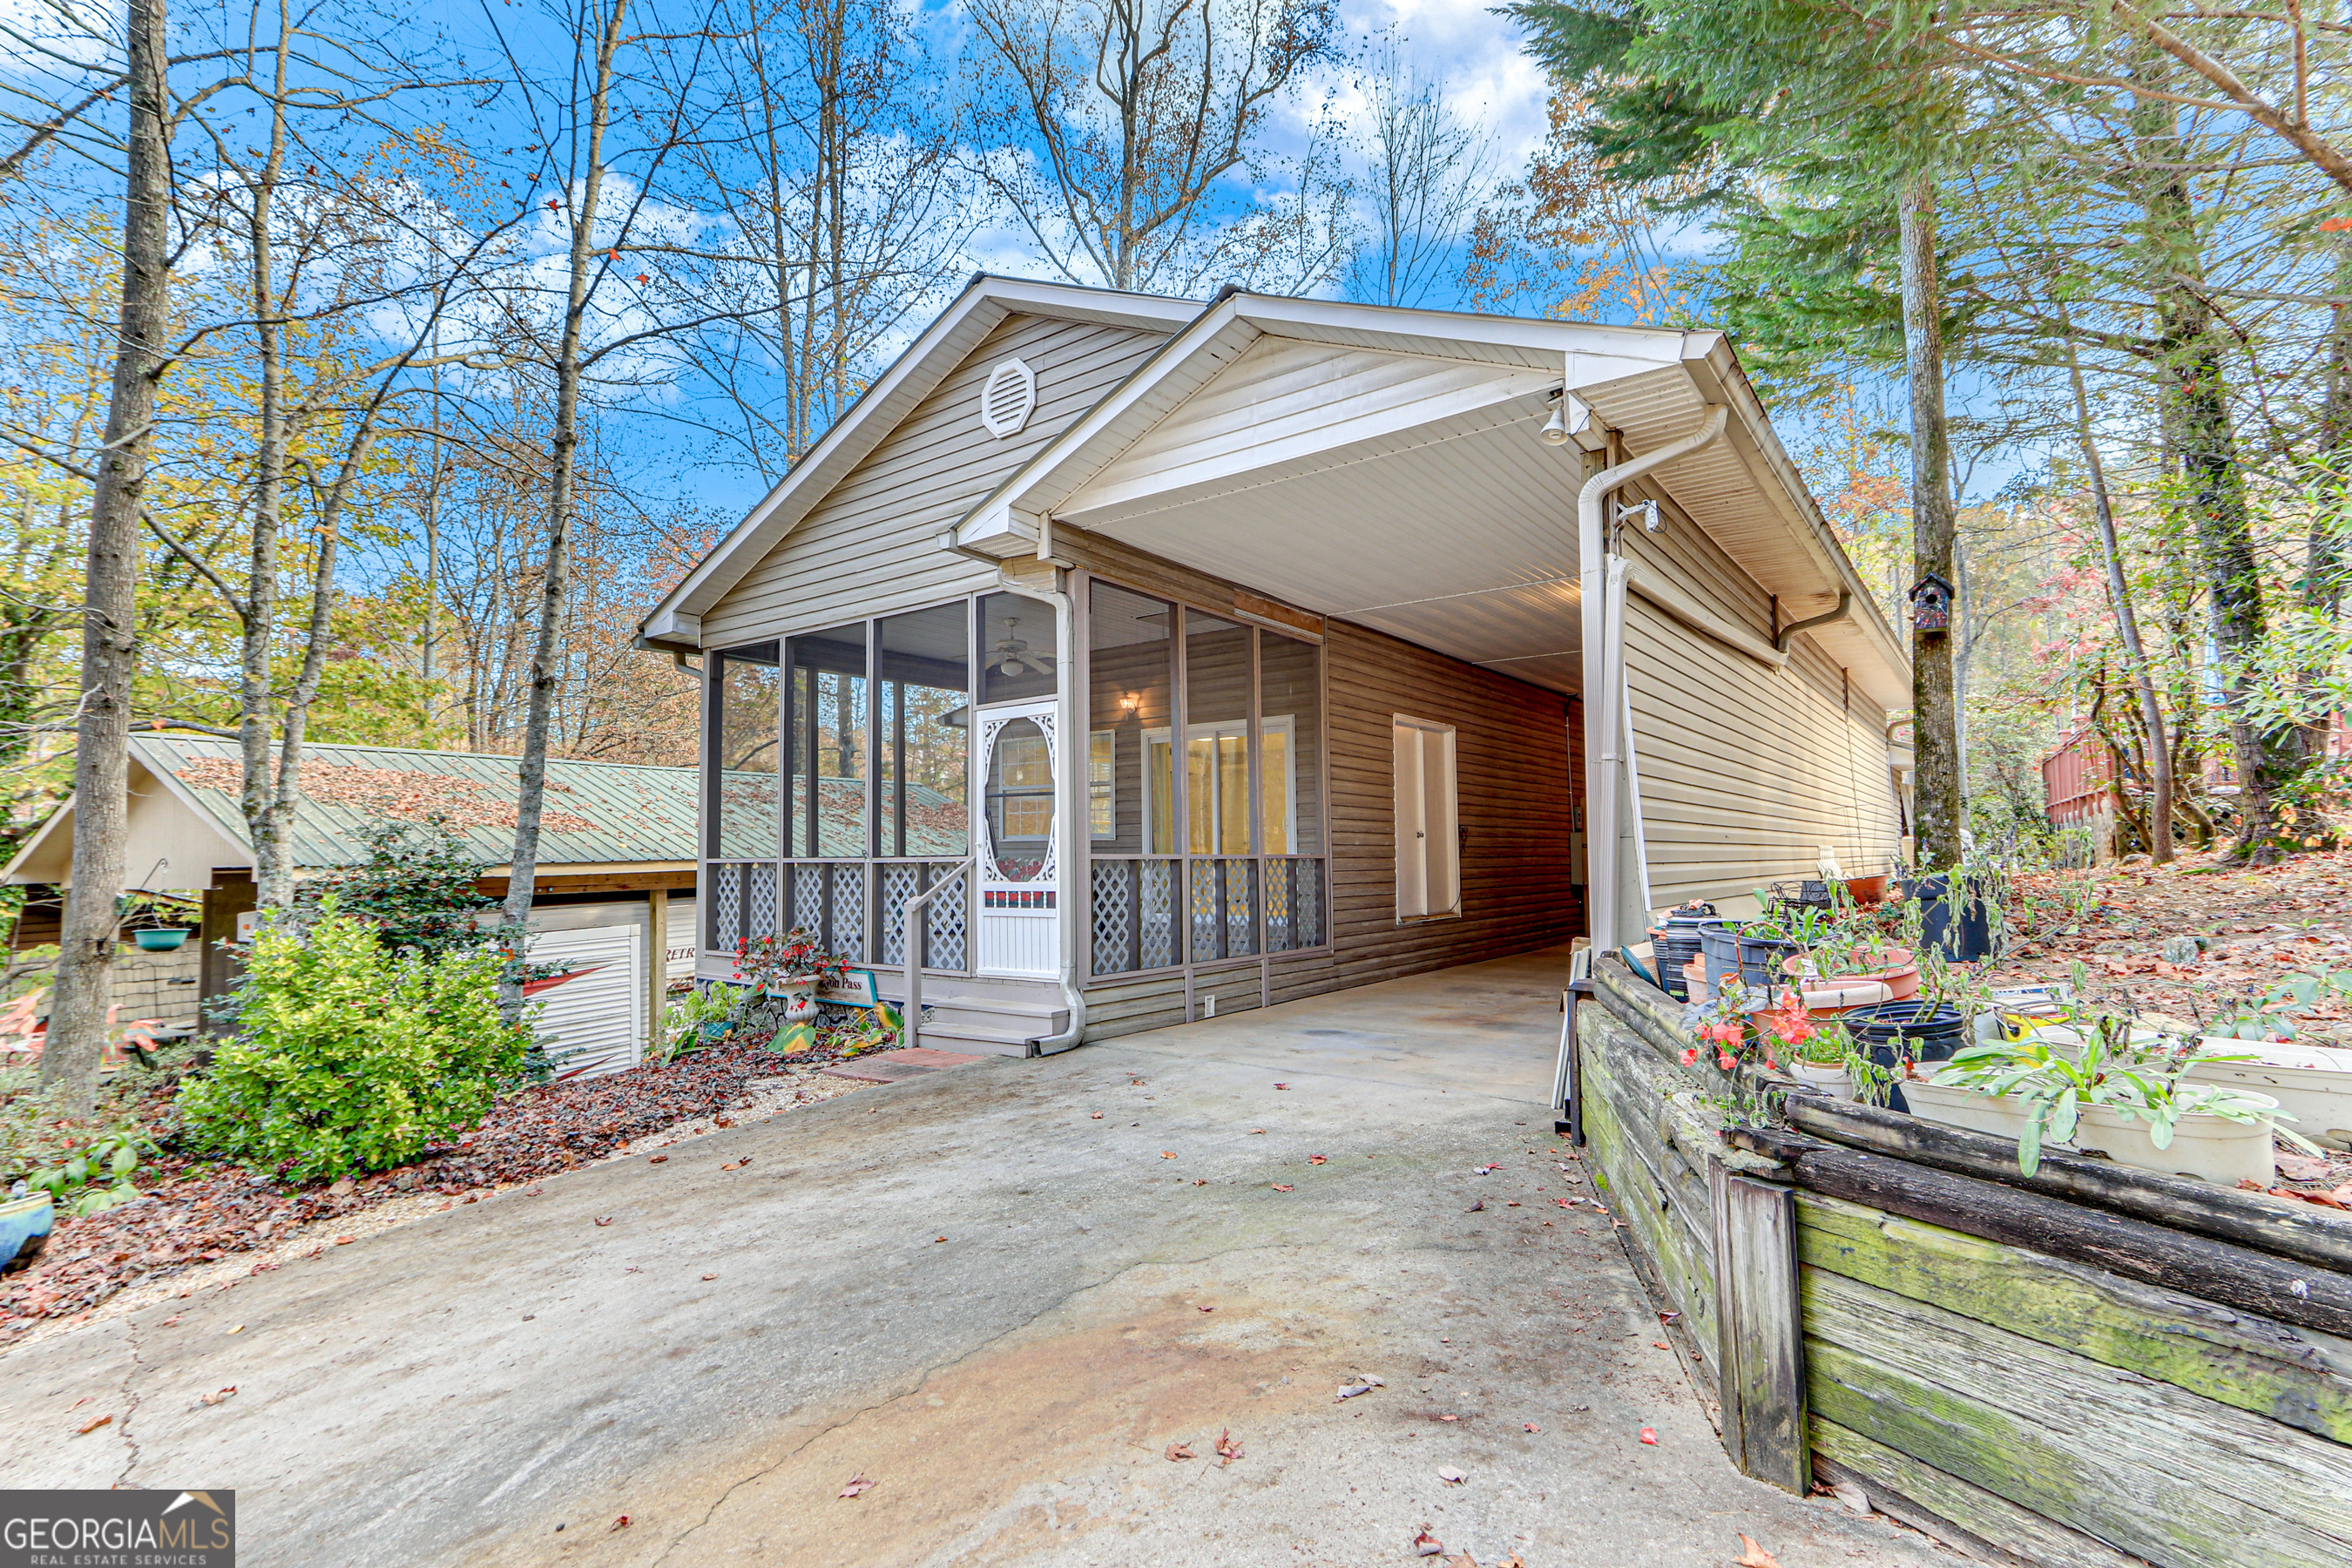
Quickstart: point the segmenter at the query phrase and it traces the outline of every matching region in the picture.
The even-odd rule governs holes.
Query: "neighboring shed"
[[[631,1065],[654,1036],[670,973],[691,973],[697,770],[551,759],[534,889],[532,956],[572,961],[572,973],[541,994],[545,1028],[595,1068]],[[250,841],[239,805],[241,763],[234,742],[150,734],[131,738],[126,890],[198,893],[203,902],[201,994],[208,1001],[235,980],[235,960],[219,944],[248,931],[255,900]],[[363,858],[362,827],[385,819],[420,824],[439,816],[485,867],[477,888],[494,898],[506,894],[518,794],[517,758],[498,755],[330,744],[305,747],[292,836],[298,876]],[[74,809],[68,799],[0,875],[9,884],[65,886],[70,879]],[[621,968],[633,978],[625,988],[614,984]]]

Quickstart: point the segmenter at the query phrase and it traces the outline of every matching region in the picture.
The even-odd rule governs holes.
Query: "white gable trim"
[[[678,647],[699,647],[699,618],[754,567],[1007,317],[1022,313],[1173,332],[1200,314],[1200,302],[980,275],[876,381],[787,474],[638,626],[642,639]]]

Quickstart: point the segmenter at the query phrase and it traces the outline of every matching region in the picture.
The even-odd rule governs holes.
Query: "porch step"
[[[919,1040],[924,1045],[971,1052],[1001,1055],[1027,1056],[1029,1041],[1058,1032],[1049,1027],[1024,1028],[993,1028],[971,1025],[928,1022],[920,1026]]]

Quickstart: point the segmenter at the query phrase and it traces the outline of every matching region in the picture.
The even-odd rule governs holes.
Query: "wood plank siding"
[[[1625,644],[1633,732],[1654,905],[1735,897],[1776,880],[1813,876],[1821,849],[1828,847],[1850,878],[1878,874],[1899,848],[1903,828],[1887,762],[1883,713],[1806,635],[1794,639],[1788,667],[1777,671],[1683,626],[1636,595],[1629,595]],[[1661,535],[1627,528],[1622,546],[1645,567],[1769,641],[1774,633],[1772,599],[1658,489],[1635,486],[1623,499],[1660,499],[1671,521]],[[1853,616],[1876,614],[1869,604],[1856,603]]]
[[[703,646],[718,648],[926,606],[997,584],[992,567],[939,547],[940,534],[1129,374],[1165,341],[1158,332],[1018,314],[1009,318],[773,550],[701,618]],[[1001,440],[980,423],[979,393],[992,367],[1007,357],[1020,357],[1036,375],[1036,410],[1022,431]]]
[[[1368,983],[1552,946],[1584,931],[1581,889],[1571,882],[1571,841],[1582,790],[1581,712],[1573,700],[1348,622],[1326,619],[1077,528],[1056,529],[1056,553],[1109,583],[1275,626],[1324,634],[1328,759],[1323,786],[1330,831],[1329,950],[1195,971],[1189,997],[1182,973],[1108,976],[1087,985],[1088,1037],[1104,1037],[1184,1022],[1213,994],[1219,1017],[1265,1001],[1277,1004]],[[1395,916],[1395,815],[1391,725],[1398,714],[1456,726],[1462,853],[1462,915],[1401,924]]]

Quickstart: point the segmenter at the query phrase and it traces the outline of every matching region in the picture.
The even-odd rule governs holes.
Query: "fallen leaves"
[[[206,1406],[217,1405],[236,1394],[237,1390],[236,1385],[227,1385],[214,1393],[199,1395],[198,1404]]]
[[[1321,1154],[1313,1154],[1308,1157],[1308,1163],[1313,1165],[1321,1165],[1328,1163],[1327,1157]]]
[[[616,1531],[629,1527],[633,1521],[632,1515],[623,1514],[616,1517],[608,1528],[608,1532]]]
[[[1523,1424],[1524,1430],[1528,1433],[1533,1434],[1540,1433],[1541,1429],[1538,1424],[1529,1421]]]
[[[1100,1120],[1104,1119],[1104,1113],[1100,1111],[1092,1112],[1090,1119],[1097,1120]]]
[[[235,1335],[242,1332],[247,1325],[240,1323],[224,1331],[226,1335]]]
[[[1279,1184],[1271,1184],[1272,1190],[1284,1193],[1293,1192],[1294,1185]]]
[[[1287,1090],[1291,1087],[1288,1083],[1277,1082],[1273,1087],[1278,1090]]]
[[[593,1224],[599,1227],[608,1226],[614,1223],[615,1216],[612,1215],[595,1217]]]
[[[716,1272],[706,1272],[701,1277],[702,1280],[706,1282],[717,1280],[720,1276]]]
[[[1742,1554],[1737,1561],[1736,1568],[1781,1568],[1775,1557],[1758,1543],[1752,1537],[1741,1532],[1739,1537],[1743,1549]]]
[[[1466,1477],[1458,1469],[1448,1467],[1439,1468],[1436,1472],[1437,1478],[1443,1482],[1450,1486],[1458,1486],[1466,1482]]]
[[[656,1154],[648,1157],[648,1163],[656,1164],[667,1163],[668,1156],[665,1154]]]
[[[1209,1184],[1206,1178],[1198,1178],[1193,1181],[1192,1184],[1196,1186],[1204,1186]]]
[[[934,1237],[934,1244],[940,1244],[946,1243],[949,1239],[946,1236],[942,1235]]]
[[[1343,1385],[1337,1392],[1336,1400],[1342,1401],[1367,1394],[1377,1388],[1386,1386],[1381,1378],[1371,1376],[1360,1376],[1359,1382]]]
[[[1252,1135],[1262,1135],[1265,1133],[1265,1129],[1262,1128],[1255,1128],[1248,1130]]]
[[[1228,1466],[1244,1457],[1242,1446],[1231,1438],[1229,1429],[1222,1429],[1213,1446],[1213,1450],[1219,1458],[1220,1468]]]
[[[855,1499],[874,1489],[877,1483],[865,1477],[862,1471],[853,1476],[838,1494],[838,1499]]]
[[[86,1435],[100,1427],[111,1424],[114,1418],[111,1415],[104,1415],[93,1418],[78,1429],[78,1435]]]
[[[1442,1555],[1444,1549],[1441,1542],[1424,1528],[1412,1540],[1412,1544],[1418,1556],[1433,1556]]]
[[[1173,1152],[1168,1152],[1164,1151],[1160,1152],[1160,1157],[1164,1160],[1171,1160],[1178,1157]]]
[[[1483,1212],[1485,1205],[1482,1197],[1466,1209],[1465,1213],[1475,1213]]]
[[[1642,1444],[1657,1447],[1659,1440],[1653,1427],[1645,1426],[1640,1429],[1639,1439]]]
[[[1164,1451],[1165,1459],[1173,1462],[1192,1459],[1195,1457],[1189,1445],[1171,1441]]]

